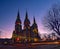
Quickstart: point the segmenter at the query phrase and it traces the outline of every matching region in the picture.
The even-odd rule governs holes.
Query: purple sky
[[[52,5],[56,3],[57,4],[59,4],[60,2],[60,0],[0,0],[0,31],[2,31],[2,33],[0,33],[1,35],[1,37],[6,38],[11,38],[12,34],[13,31],[15,26],[15,21],[17,16],[18,8],[20,12],[20,15],[22,23],[23,24],[26,12],[27,9],[29,20],[30,18],[31,26],[33,22],[33,16],[35,16],[36,21],[38,25],[38,29],[40,34],[46,33],[50,33],[44,28],[44,25],[42,25],[42,21],[44,16],[45,16],[49,9],[50,7],[51,9]]]

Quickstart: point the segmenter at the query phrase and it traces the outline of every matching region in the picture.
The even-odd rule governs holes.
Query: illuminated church
[[[25,43],[26,42],[39,42],[40,40],[40,36],[38,34],[38,28],[35,18],[33,19],[33,23],[31,27],[30,25],[30,21],[28,17],[28,13],[26,12],[24,23],[23,30],[22,28],[22,24],[21,19],[19,14],[19,10],[17,16],[15,23],[15,28],[13,32],[12,38],[13,42]]]

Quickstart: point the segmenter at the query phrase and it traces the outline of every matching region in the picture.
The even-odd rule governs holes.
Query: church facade
[[[22,28],[22,24],[21,19],[19,14],[19,10],[17,16],[15,23],[15,28],[13,32],[12,38],[13,42],[17,42],[21,43],[24,42],[22,43],[29,42],[39,42],[40,41],[40,37],[38,33],[38,28],[35,18],[33,19],[33,23],[31,27],[30,25],[30,21],[28,17],[28,13],[26,12],[24,23],[23,30]]]

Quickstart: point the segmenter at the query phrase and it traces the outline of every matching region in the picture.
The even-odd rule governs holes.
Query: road
[[[60,45],[42,45],[30,46],[21,46],[23,47],[17,46],[13,46],[5,45],[3,46],[4,45],[0,46],[0,49],[60,49]]]
[[[26,44],[19,44],[7,45],[0,45],[0,49],[60,49],[60,45],[59,42],[49,42],[45,43],[46,42],[42,43],[38,43]]]

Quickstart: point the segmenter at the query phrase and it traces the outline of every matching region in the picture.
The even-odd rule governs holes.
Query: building
[[[30,19],[29,21],[27,10],[26,13],[24,23],[23,30],[22,27],[21,23],[22,25],[21,19],[19,13],[19,12],[18,10],[17,18],[15,22],[15,28],[13,32],[12,38],[13,42],[23,43],[30,42],[39,42],[40,40],[40,36],[38,34],[38,27],[36,21],[34,16],[32,27],[31,25],[30,27]]]

